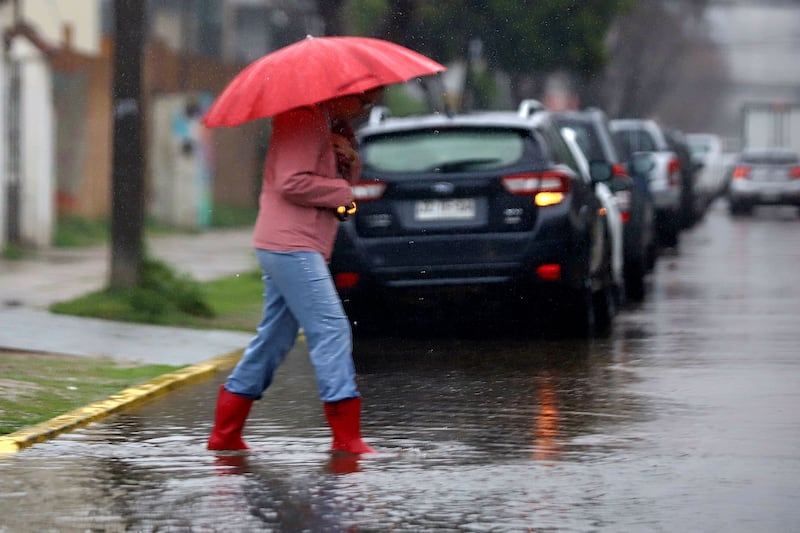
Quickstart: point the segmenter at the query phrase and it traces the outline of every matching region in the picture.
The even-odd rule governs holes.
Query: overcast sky
[[[795,90],[800,92],[800,2],[773,5],[763,2],[756,1],[748,5],[718,5],[710,7],[708,16],[712,29],[712,34],[728,56],[731,73],[735,82],[759,84],[763,83],[798,86]]]

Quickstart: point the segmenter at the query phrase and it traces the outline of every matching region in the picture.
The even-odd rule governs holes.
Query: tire
[[[579,338],[590,338],[594,336],[596,321],[594,300],[591,288],[591,283],[587,283],[586,287],[570,292],[566,299],[562,323],[565,327],[565,334]]]
[[[651,243],[647,248],[646,264],[646,268],[647,272],[653,271],[658,257],[658,248],[655,243]]]
[[[613,289],[609,286],[606,286],[592,294],[592,301],[594,320],[592,327],[588,332],[590,336],[602,337],[606,337],[610,335],[613,329],[613,322],[616,311],[616,307]]]
[[[661,229],[660,227],[659,236],[660,244],[665,247],[672,248],[677,247],[679,231],[678,225],[673,221],[668,221]]]
[[[550,318],[557,320],[561,327],[555,327],[554,330],[570,337],[579,338],[585,338],[604,337],[609,335],[613,328],[613,322],[617,307],[615,300],[614,286],[607,282],[598,291],[593,291],[591,283],[587,278],[584,288],[567,291],[560,299],[558,311]]]
[[[626,262],[624,277],[625,285],[625,294],[628,300],[636,302],[640,302],[644,299],[645,291],[645,283],[644,279],[646,271],[645,261],[641,259],[636,259],[629,264]]]
[[[729,213],[733,216],[751,215],[752,213],[753,207],[750,205],[731,201],[729,204]]]
[[[614,280],[612,262],[612,252],[610,246],[605,249],[605,258],[601,275],[601,287],[597,290],[592,292],[593,324],[589,332],[591,336],[604,337],[608,336],[612,332],[614,318],[616,314],[617,303],[620,299],[619,294],[623,288],[619,286]],[[610,239],[607,238],[605,242],[610,243]]]

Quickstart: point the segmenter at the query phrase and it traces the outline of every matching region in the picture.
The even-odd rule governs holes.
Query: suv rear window
[[[485,129],[465,128],[446,130],[422,130],[369,137],[363,140],[361,154],[365,169],[384,172],[434,172],[449,173],[499,169],[515,164],[522,158],[526,142],[531,142],[530,138],[524,136],[524,132],[507,129]]]
[[[592,125],[582,121],[564,119],[566,120],[559,120],[559,125],[572,129],[575,133],[575,140],[583,151],[589,161],[606,159],[601,143],[596,131]]]
[[[630,159],[634,153],[639,151],[650,152],[657,151],[656,144],[650,134],[644,130],[630,129],[632,130],[621,130],[614,132],[614,138],[618,141],[618,145],[623,154],[626,159]]]
[[[742,157],[742,162],[753,164],[792,165],[800,162],[798,155],[790,152],[754,152],[752,153],[745,153]]]

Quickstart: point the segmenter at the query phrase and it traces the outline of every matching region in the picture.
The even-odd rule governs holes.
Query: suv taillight
[[[370,181],[358,181],[353,187],[354,196],[356,201],[365,202],[379,199],[383,194],[386,188],[386,183],[378,180],[372,180]]]
[[[679,159],[673,157],[668,163],[667,169],[669,185],[672,187],[678,187],[680,184],[680,173],[681,167]]]
[[[800,166],[792,166],[790,170],[790,174],[791,178],[796,179],[800,179]]]
[[[558,204],[563,200],[565,195],[569,192],[571,179],[568,174],[558,171],[543,171],[545,172],[526,173],[504,176],[501,181],[505,189],[510,193],[516,195],[525,195],[534,196],[535,204],[541,207]]]
[[[736,167],[733,171],[732,176],[733,179],[744,179],[748,178],[750,170],[750,166],[745,165],[741,165]]]
[[[620,218],[623,223],[627,223],[630,219],[630,207],[632,194],[630,190],[623,190],[615,193],[614,196],[620,212]],[[630,179],[626,170],[622,164],[616,163],[612,165],[612,175],[619,178]]]
[[[625,168],[622,164],[616,163],[612,165],[612,174],[613,176],[622,177],[626,177],[628,176],[627,172]]]

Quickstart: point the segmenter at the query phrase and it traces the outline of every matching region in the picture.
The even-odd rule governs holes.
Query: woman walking
[[[219,390],[213,431],[207,444],[210,450],[240,450],[248,448],[241,435],[253,401],[261,399],[275,372],[295,343],[299,328],[303,329],[315,372],[321,401],[333,436],[332,450],[357,454],[375,452],[361,438],[360,426],[361,398],[356,386],[350,327],[327,266],[342,213],[337,208],[355,208],[352,186],[360,176],[361,164],[351,140],[337,132],[355,118],[366,113],[382,94],[381,87],[361,93],[342,96],[313,105],[292,109],[274,116],[272,137],[267,152],[257,219],[254,230],[254,243],[264,282],[263,318],[242,358]]]

